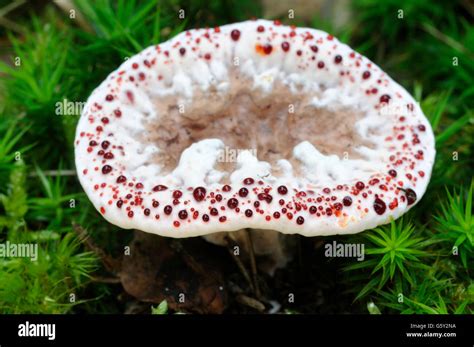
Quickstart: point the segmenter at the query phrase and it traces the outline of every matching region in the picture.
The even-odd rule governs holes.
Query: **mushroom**
[[[410,94],[371,61],[323,31],[284,25],[277,21],[254,20],[219,27],[186,31],[166,42],[149,47],[126,61],[106,78],[88,99],[77,127],[75,146],[75,158],[80,181],[90,200],[106,220],[118,226],[174,238],[201,236],[217,244],[225,244],[226,235],[242,238],[242,230],[251,230],[256,254],[273,254],[273,268],[284,266],[288,258],[282,241],[285,233],[312,236],[357,233],[397,218],[414,206],[425,192],[430,177],[435,155],[433,132],[421,109]]]

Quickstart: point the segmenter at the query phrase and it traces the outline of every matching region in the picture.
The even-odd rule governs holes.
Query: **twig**
[[[0,17],[0,25],[3,26],[8,29],[16,32],[23,35],[24,31],[23,27],[20,26],[14,22],[4,17]]]
[[[0,17],[4,16],[18,7],[19,7],[25,3],[27,1],[25,0],[16,0],[18,1],[14,1],[9,4],[5,6],[0,9]]]
[[[12,21],[5,17],[9,13],[22,5],[27,1],[25,0],[18,0],[12,2],[4,7],[0,8],[0,25],[2,25],[8,28],[9,29],[16,31],[20,34],[24,32],[24,28],[19,25],[13,21]]]
[[[249,274],[241,260],[238,256],[234,254],[233,246],[237,245],[231,240],[229,236],[226,236],[225,239],[227,243],[227,248],[230,254],[236,263],[240,271],[248,283],[248,284],[251,289],[251,290],[255,292],[254,286],[252,282],[251,278]]]
[[[260,312],[266,311],[265,310],[265,306],[259,301],[253,298],[247,296],[243,294],[240,294],[236,296],[236,301],[242,304],[252,308]]]
[[[80,239],[90,251],[94,252],[101,260],[106,270],[117,275],[120,271],[121,265],[120,261],[114,258],[99,247],[92,241],[87,232],[83,227],[73,222],[73,229],[78,235]]]
[[[470,2],[470,0],[464,0],[462,1],[461,2],[462,6],[469,12],[472,17],[474,17],[474,3]]]
[[[302,241],[301,237],[297,237],[297,244],[298,260],[298,264],[300,269],[302,269],[304,265],[303,256],[303,252]]]
[[[428,24],[423,24],[422,26],[425,31],[433,36],[445,44],[458,51],[466,54],[474,58],[474,53],[468,49],[462,44],[457,41],[451,37],[445,34],[434,27]]]
[[[49,170],[47,171],[43,171],[43,174],[46,176],[76,176],[77,174],[75,170]],[[39,173],[35,172],[31,172],[30,174],[29,172],[29,177],[37,177]]]
[[[170,248],[174,250],[176,253],[181,254],[183,258],[191,268],[193,270],[197,273],[205,273],[206,271],[202,264],[197,261],[196,260],[184,247],[180,240],[172,240],[169,244]]]
[[[258,282],[258,276],[256,262],[253,244],[250,230],[246,229],[245,231],[248,245],[249,245],[249,253],[252,276],[254,284],[254,292],[257,298],[261,298],[260,290]]]
[[[92,278],[91,276],[91,280],[95,282],[101,283],[114,284],[121,283],[121,282],[120,278],[116,277],[97,277],[93,276]]]
[[[61,10],[65,12],[65,14],[69,15],[71,10],[75,10],[75,19],[77,19],[77,23],[80,28],[89,33],[94,33],[94,31],[92,27],[87,21],[82,13],[79,9],[75,8],[75,5],[73,1],[69,0],[55,0],[54,2]]]

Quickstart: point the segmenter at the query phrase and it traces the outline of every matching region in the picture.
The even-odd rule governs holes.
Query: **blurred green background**
[[[119,252],[132,234],[106,223],[89,203],[75,176],[73,146],[73,138],[79,114],[59,115],[55,112],[58,103],[66,99],[75,102],[85,101],[94,88],[126,58],[153,44],[161,42],[188,28],[211,27],[252,18],[280,19],[283,24],[312,27],[328,31],[376,63],[416,97],[432,125],[436,136],[437,158],[430,186],[422,201],[401,220],[380,228],[357,235],[333,238],[341,242],[365,242],[367,254],[366,260],[355,265],[349,260],[326,261],[316,243],[330,238],[300,239],[305,251],[303,260],[312,265],[302,268],[295,262],[272,278],[265,279],[268,295],[282,303],[281,313],[472,313],[474,308],[473,255],[474,221],[472,214],[474,135],[474,3],[467,1],[446,1],[428,2],[423,0],[287,1],[254,0],[134,1],[85,0],[67,1],[0,1],[0,242],[37,242],[41,248],[38,262],[17,258],[0,258],[0,313],[125,313],[129,300],[120,285],[99,280],[108,274],[97,255],[79,241],[73,225],[87,230],[93,242],[113,254]],[[285,304],[284,297],[289,290],[295,290],[302,299],[296,304]],[[231,299],[226,312],[250,312]],[[183,8],[185,15],[184,20],[177,16]],[[77,299],[71,302],[72,292]]]

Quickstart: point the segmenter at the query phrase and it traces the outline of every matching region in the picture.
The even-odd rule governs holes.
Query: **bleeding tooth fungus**
[[[356,233],[385,223],[402,215],[422,197],[429,181],[435,155],[433,132],[428,121],[411,95],[372,62],[326,33],[315,29],[287,27],[277,22],[257,20],[222,26],[218,29],[200,29],[187,31],[164,43],[149,47],[125,62],[94,91],[88,100],[77,128],[75,155],[80,181],[92,203],[108,221],[123,228],[132,228],[164,236],[181,238],[201,235],[218,244],[224,243],[221,232],[234,232],[234,237],[245,228],[259,234],[255,248],[258,253],[268,253],[269,248],[279,249],[283,233],[311,236]],[[218,159],[225,148],[240,149],[234,159],[223,163]],[[280,253],[275,266],[283,266],[285,262]]]

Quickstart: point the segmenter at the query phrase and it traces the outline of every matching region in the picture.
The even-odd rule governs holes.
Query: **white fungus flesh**
[[[410,94],[373,63],[327,33],[314,29],[285,26],[277,22],[255,20],[213,28],[187,31],[166,42],[148,48],[124,62],[90,95],[78,125],[75,143],[75,156],[79,179],[91,202],[108,221],[123,228],[132,228],[169,237],[188,237],[249,228],[310,236],[354,233],[386,223],[392,218],[397,218],[416,204],[425,192],[430,177],[435,155],[433,132],[421,109]]]

